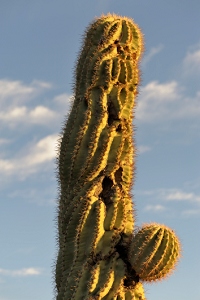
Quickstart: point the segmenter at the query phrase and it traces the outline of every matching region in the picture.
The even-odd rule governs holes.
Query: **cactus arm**
[[[162,279],[169,275],[174,269],[180,256],[181,249],[179,241],[174,232],[166,226],[152,223],[152,224],[145,225],[137,232],[132,241],[130,245],[129,252],[129,260],[133,268],[138,274],[141,279],[145,281],[153,281]]]

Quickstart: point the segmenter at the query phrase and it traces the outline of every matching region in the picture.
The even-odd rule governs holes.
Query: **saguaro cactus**
[[[163,277],[173,268],[179,255],[179,242],[173,233],[167,228],[157,224],[151,224],[143,228],[134,235],[134,214],[131,190],[133,179],[135,149],[133,141],[133,112],[139,79],[138,63],[143,49],[142,35],[137,25],[130,19],[109,14],[96,19],[88,28],[85,34],[83,46],[79,56],[75,73],[74,98],[69,116],[63,130],[60,142],[58,162],[58,177],[60,188],[58,211],[58,244],[59,248],[56,266],[56,282],[57,300],[102,299],[134,299],[141,300],[145,299],[143,287],[139,279],[149,281]]]

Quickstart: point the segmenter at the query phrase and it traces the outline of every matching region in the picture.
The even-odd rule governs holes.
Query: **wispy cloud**
[[[160,52],[161,52],[164,47],[163,45],[158,45],[158,46],[151,48],[149,52],[146,54],[142,60],[142,66],[146,66],[153,57]]]
[[[182,190],[177,188],[173,188],[169,189],[159,188],[161,189],[150,190],[142,191],[138,191],[138,194],[152,199],[166,201],[182,201],[195,202],[200,204],[200,195],[196,194],[192,192],[186,192]]]
[[[140,145],[137,147],[137,151],[140,155],[141,154],[151,151],[152,148],[149,146],[144,145]]]
[[[196,202],[200,204],[200,196],[195,194],[191,192],[190,193],[181,191],[182,190],[177,189],[173,189],[168,191],[163,192],[165,201],[166,200],[179,201],[191,201]]]
[[[180,96],[177,82],[173,81],[168,83],[160,83],[157,81],[152,81],[142,88],[141,89],[140,100],[139,98],[138,104],[136,108],[136,113],[135,115],[137,119],[143,122],[157,122],[163,119],[163,116],[166,120],[171,114],[171,110],[169,106],[173,101],[178,100]]]
[[[28,124],[26,123],[33,124],[46,124],[50,122],[54,121],[57,116],[56,112],[55,112],[48,108],[41,105],[39,106],[34,107],[36,108],[30,109],[25,106],[9,108],[6,110],[1,112],[0,115],[0,121],[2,121],[7,124],[7,126],[11,127],[17,123],[20,124]]]
[[[9,175],[18,174],[18,176],[25,176],[32,173],[36,172],[43,164],[51,161],[55,158],[56,154],[56,145],[58,137],[57,134],[49,135],[41,139],[34,144],[32,143],[24,148],[27,148],[20,151],[22,152],[16,154],[13,158],[9,159],[0,159],[1,167],[0,172],[6,174],[4,175]]]
[[[68,94],[64,93],[57,95],[52,99],[49,100],[47,105],[44,105],[44,101],[40,104],[34,104],[38,102],[38,96],[53,88],[52,84],[46,82],[38,81],[34,81],[29,84],[26,84],[20,81],[14,81],[6,79],[2,79],[0,82],[0,100],[1,104],[0,119],[0,124],[13,129],[20,125],[42,125],[51,126],[59,120],[61,112],[67,114],[69,109],[72,98]]]
[[[50,83],[36,80],[32,81],[30,84],[26,84],[21,81],[18,80],[2,79],[0,81],[0,99],[1,103],[6,103],[7,105],[11,104],[8,102],[11,100],[12,105],[14,101],[15,104],[20,103],[21,103],[26,100],[36,96],[37,95],[45,90],[52,88],[52,86]]]
[[[0,145],[6,144],[10,143],[10,140],[4,138],[0,138]]]
[[[191,85],[186,83],[190,82],[187,76],[187,81],[185,81],[184,74],[193,78],[193,82],[196,82],[197,74],[200,74],[200,44],[199,44],[192,47],[190,47],[179,67],[179,74],[182,69],[182,74],[177,78],[171,81],[165,82],[160,82],[157,80],[152,81],[140,88],[140,95],[138,98],[138,102],[135,115],[137,120],[144,123],[160,123],[167,122],[170,120],[180,121],[181,120],[192,120],[192,122],[199,122],[200,118],[200,90],[198,84],[195,92],[191,97]],[[153,57],[163,49],[162,45],[152,48],[143,59],[143,65],[147,64]],[[191,77],[195,74],[195,78]]]
[[[190,49],[186,55],[183,61],[183,66],[185,75],[188,75],[200,73],[200,45],[198,45],[194,48],[196,49]]]
[[[148,204],[144,207],[144,211],[148,212],[152,212],[156,213],[160,212],[164,212],[168,211],[169,213],[173,208],[173,213],[175,213],[177,208],[177,213],[182,216],[186,216],[189,217],[193,215],[199,215],[200,213],[200,195],[193,192],[189,192],[176,188],[166,189],[162,188],[164,189],[160,189],[141,191],[137,191],[136,194],[138,194],[141,198],[141,196],[145,197],[145,200]],[[183,204],[178,206],[176,205],[175,207],[175,202],[177,203],[181,203]]]
[[[40,140],[33,146],[28,155],[23,158],[24,162],[29,166],[33,166],[36,165],[52,160],[55,156],[55,151],[56,143],[58,136],[54,134],[55,135],[50,135]]]
[[[146,205],[144,209],[146,211],[157,212],[155,213],[160,212],[161,212],[167,209],[166,208],[166,207],[162,205],[158,204],[156,205]]]
[[[186,217],[199,216],[200,214],[200,209],[190,209],[186,210],[183,210],[182,212],[182,216]]]
[[[155,123],[167,121],[174,119],[175,120],[195,118],[199,121],[200,113],[200,92],[197,92],[196,96],[192,98],[187,96],[183,94],[183,88],[175,81],[164,83],[160,83],[157,81],[152,81],[142,88],[141,89],[140,98],[137,106],[135,115],[137,119],[144,123],[154,122]]]
[[[63,106],[67,106],[68,107],[70,103],[74,100],[73,99],[72,95],[65,93],[61,93],[63,94],[60,94],[54,97],[54,101],[58,104]]]
[[[2,137],[0,140],[0,145],[3,145],[0,155],[0,162],[1,166],[0,173],[6,176],[17,174],[17,178],[23,178],[38,171],[41,167],[44,171],[49,166],[49,162],[52,162],[56,155],[56,147],[58,136],[57,132],[58,132],[64,119],[64,114],[67,114],[72,101],[72,97],[66,93],[58,94],[50,99],[45,96],[45,101],[38,99],[41,94],[46,92],[54,87],[50,83],[36,80],[28,84],[18,80],[2,79],[0,82],[0,100],[1,104],[0,121]],[[46,135],[44,138],[44,130],[40,129],[40,125],[46,127]],[[28,142],[24,139],[24,133],[28,135],[29,138]],[[13,151],[14,147],[17,150]]]
[[[51,84],[47,82],[38,81],[34,81],[29,84],[26,84],[20,81],[9,80],[7,79],[2,79],[0,82],[0,99],[1,105],[0,118],[0,122],[8,127],[13,127],[17,124],[44,124],[54,120],[56,117],[56,113],[49,108],[42,105],[37,105],[33,108],[30,101],[34,99],[39,95],[52,88]]]
[[[11,276],[15,276],[13,277],[17,276],[20,277],[31,276],[40,275],[42,272],[42,270],[38,268],[30,267],[31,268],[27,268],[16,270],[0,269],[0,275]]]

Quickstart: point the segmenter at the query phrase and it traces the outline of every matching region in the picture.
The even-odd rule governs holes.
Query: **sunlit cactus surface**
[[[145,300],[144,291],[142,281],[150,281],[157,280],[171,272],[179,256],[180,248],[179,243],[173,232],[161,225],[150,224],[134,234],[134,213],[131,189],[133,183],[135,166],[134,161],[136,149],[133,140],[133,116],[139,81],[139,71],[138,66],[143,49],[143,37],[139,28],[131,19],[110,14],[96,19],[86,30],[83,43],[76,66],[73,102],[70,113],[64,127],[59,144],[58,167],[58,179],[60,188],[58,210],[58,253],[55,271],[56,283],[56,300],[106,299],[127,300]]]

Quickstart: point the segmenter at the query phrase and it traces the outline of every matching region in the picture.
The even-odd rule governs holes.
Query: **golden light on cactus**
[[[132,289],[126,291],[125,294],[125,300],[146,300],[145,296],[144,291],[143,285],[139,282],[138,282],[133,290],[130,290]]]
[[[152,224],[144,225],[135,235],[130,245],[128,256],[132,267],[136,272],[141,280],[146,281],[153,281],[162,279],[171,274],[175,267],[179,259],[181,251],[180,243],[178,239],[173,230],[172,230],[164,225],[153,223]]]
[[[153,280],[163,277],[173,268],[178,256],[179,246],[175,237],[166,227],[144,228],[137,233],[129,247],[134,229],[134,213],[131,192],[134,177],[135,161],[135,147],[133,139],[133,116],[139,81],[139,72],[138,65],[143,49],[143,39],[139,27],[129,18],[109,14],[96,19],[89,26],[85,33],[75,72],[74,97],[70,113],[64,126],[59,146],[58,167],[58,178],[60,190],[58,210],[58,244],[59,248],[55,271],[57,300],[118,300],[122,299],[145,300],[143,285],[138,279]],[[160,246],[161,251],[154,250]],[[159,236],[159,244],[155,236]]]
[[[76,81],[74,88],[74,101],[61,138],[58,162],[59,171],[60,195],[58,213],[59,247],[56,269],[57,300],[80,299],[80,295],[86,299],[92,296],[102,298],[109,294],[114,296],[125,278],[125,263],[116,251],[116,245],[121,241],[125,244],[130,240],[134,223],[132,201],[130,193],[133,177],[134,157],[132,121],[136,95],[139,82],[138,65],[142,50],[142,36],[138,27],[131,19],[110,14],[96,19],[87,29],[77,64],[75,77]],[[104,268],[110,258],[110,268]]]

